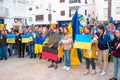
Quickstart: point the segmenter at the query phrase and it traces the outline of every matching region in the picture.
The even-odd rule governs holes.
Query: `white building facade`
[[[119,3],[120,5],[120,0],[110,0],[109,1],[111,1],[111,11],[110,13],[108,10],[108,9],[110,6],[109,7],[110,4],[108,4],[108,1],[109,0],[96,0],[96,5],[97,13],[98,21],[110,21],[108,19],[108,15],[109,15],[114,18],[112,19],[115,20],[120,21],[120,7]],[[111,13],[111,15],[109,14]]]
[[[59,24],[60,27],[62,23],[66,22],[70,22],[70,20],[71,20],[74,13],[75,13],[76,9],[78,9],[78,13],[84,15],[86,17],[88,17],[89,14],[90,16],[95,18],[96,16],[96,14],[95,9],[96,11],[95,5],[95,1],[93,0],[29,0],[27,8],[28,19],[27,20],[28,25],[47,25],[53,23]],[[51,12],[51,17],[50,15]]]
[[[80,14],[84,15],[85,18],[92,18],[99,21],[109,21],[109,16],[114,18],[113,19],[118,21],[120,20],[119,16],[120,18],[120,0],[111,0],[111,8],[110,7],[108,3],[108,0],[32,0],[28,2],[27,7],[27,11],[28,17],[27,21],[28,25],[47,25],[53,23],[57,23],[60,27],[65,22],[69,23],[71,19],[77,8],[78,10],[79,16]],[[49,12],[49,7],[52,10],[50,11]],[[108,9],[110,8],[111,10],[111,13]],[[51,13],[51,18],[49,14]]]
[[[4,12],[5,15],[6,13],[5,17],[4,15],[1,15],[1,17],[4,21],[4,24],[6,24],[6,30],[7,28],[10,32],[10,28],[14,27],[17,28],[23,28],[21,27],[25,26],[25,19],[27,18],[26,9],[26,2],[28,1],[24,0],[2,0],[2,6],[1,7],[6,9],[5,13],[4,11],[0,10],[0,12]]]

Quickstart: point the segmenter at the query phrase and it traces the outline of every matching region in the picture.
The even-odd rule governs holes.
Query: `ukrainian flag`
[[[16,34],[9,34],[5,35],[7,36],[7,43],[15,43],[15,40]]]
[[[22,37],[22,43],[28,43],[33,41],[33,38],[32,33],[26,33],[28,34],[23,34]]]
[[[85,18],[83,17],[85,16],[81,15],[78,17],[80,22],[82,20]]]
[[[34,49],[35,53],[35,54],[42,53],[42,48],[44,44],[47,44],[47,39],[48,41],[47,37],[40,38],[39,35],[36,35],[36,39],[34,40],[35,44],[34,47],[35,51]]]
[[[91,46],[92,42],[91,44],[92,40],[92,35],[90,34],[77,34],[76,37],[74,45],[74,48],[86,49],[90,50],[91,48]]]
[[[75,40],[75,38],[76,34],[80,34],[79,27],[80,24],[78,14],[78,12],[77,9],[73,17],[72,18],[71,22],[68,26],[69,31],[73,39],[74,42]],[[71,51],[71,56],[70,54],[71,61],[71,65],[79,65],[80,63],[81,62],[82,62],[81,50],[76,48],[72,48]]]

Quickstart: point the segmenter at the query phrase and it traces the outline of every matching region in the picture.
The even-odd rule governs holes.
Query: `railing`
[[[0,17],[7,17],[9,14],[9,9],[8,8],[0,7]]]

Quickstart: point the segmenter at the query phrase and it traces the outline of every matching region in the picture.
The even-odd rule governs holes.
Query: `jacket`
[[[98,48],[101,50],[105,50],[109,48],[108,41],[110,38],[108,34],[102,34],[102,36],[101,36],[98,34],[97,34],[99,38],[98,39]]]
[[[116,49],[116,48],[120,42],[120,39],[115,38],[112,43],[113,48],[112,55],[115,57],[120,58],[120,48]]]
[[[53,45],[53,47],[58,47],[59,32],[57,31],[46,31],[45,35],[46,33],[46,36],[50,37],[48,39],[48,46]]]
[[[7,46],[6,39],[7,39],[6,35],[1,35],[0,42],[0,46]]]
[[[70,34],[65,34],[67,35],[63,36],[62,41],[61,39],[62,45],[63,50],[70,50],[71,49],[73,44],[72,37],[70,37]]]

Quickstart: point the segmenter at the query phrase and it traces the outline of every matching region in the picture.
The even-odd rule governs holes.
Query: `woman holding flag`
[[[84,49],[82,50],[84,58],[85,58],[86,64],[86,71],[84,72],[84,76],[85,75],[89,74],[90,65],[91,63],[92,69],[91,75],[97,74],[96,73],[96,69],[95,71],[96,67],[94,59],[96,58],[96,47],[97,41],[94,37],[92,41],[91,44],[92,42],[91,50]],[[90,35],[91,31],[90,25],[89,27],[88,25],[84,27],[84,34],[86,35]]]

